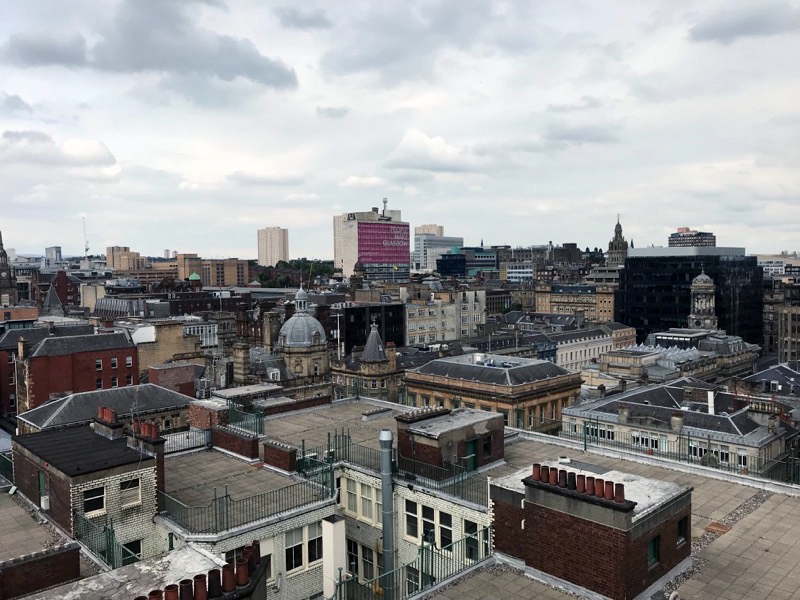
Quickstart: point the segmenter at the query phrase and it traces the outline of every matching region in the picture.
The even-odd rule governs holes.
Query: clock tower
[[[718,321],[715,309],[715,285],[713,280],[702,270],[700,275],[694,278],[691,285],[691,302],[692,308],[691,313],[688,318],[688,328],[693,329],[718,330]]]
[[[2,234],[0,231],[0,306],[16,305],[17,301],[17,295],[16,280],[13,275],[13,272],[9,263],[7,254],[3,246],[2,239]]]

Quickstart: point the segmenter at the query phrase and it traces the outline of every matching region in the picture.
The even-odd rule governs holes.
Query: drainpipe
[[[396,591],[393,589],[395,562],[394,549],[395,545],[394,532],[393,490],[392,467],[392,455],[393,433],[391,429],[381,429],[379,436],[381,463],[382,511],[383,543],[383,569],[385,578],[383,582],[384,600],[394,600]]]

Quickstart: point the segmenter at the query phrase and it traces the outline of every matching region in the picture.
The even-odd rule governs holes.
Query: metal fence
[[[13,483],[13,465],[11,455],[10,453],[0,453],[0,477],[5,478],[8,482]]]
[[[364,397],[373,399],[377,399],[395,402],[399,404],[406,404],[407,388],[401,385],[393,392],[391,388],[385,387],[381,387],[380,381],[357,378],[347,378],[345,383],[338,383],[334,385],[334,396],[336,399],[349,398],[359,398]]]
[[[205,447],[210,441],[210,430],[189,429],[191,430],[165,435],[165,454],[169,454],[179,452]]]
[[[404,600],[415,596],[456,576],[463,571],[484,561],[492,555],[492,531],[490,527],[475,532],[445,547],[437,548],[435,544],[424,542],[415,560],[388,573],[381,573],[373,579],[361,581],[355,578],[344,579],[341,575],[336,591],[330,600]]]
[[[264,435],[264,416],[263,412],[259,411],[250,412],[238,404],[229,400],[228,402],[229,420],[229,427],[241,429],[257,435]]]
[[[398,453],[396,463],[397,474],[400,478],[410,481],[414,481],[424,487],[454,496],[482,506],[488,506],[488,480],[482,475],[469,472],[463,465],[451,464],[446,467],[439,467],[404,457]]]
[[[97,557],[110,567],[114,569],[137,562],[140,558],[116,540],[116,535],[111,520],[104,522],[103,526],[99,526],[86,519],[80,512],[75,512],[73,518],[75,538],[81,542]]]
[[[332,498],[335,486],[330,465],[326,465],[314,474],[307,474],[307,481],[236,500],[231,497],[226,486],[223,494],[218,495],[216,487],[214,491],[214,497],[208,505],[200,506],[188,506],[167,493],[159,492],[159,501],[163,503],[162,515],[190,533],[217,533],[254,522],[307,505]]]
[[[342,430],[329,435],[327,444],[322,446],[306,448],[304,440],[298,458],[298,470],[305,469],[306,460],[311,464],[316,461],[332,464],[340,462],[345,462],[360,466],[376,472],[380,472],[380,450],[353,443],[349,434]]]

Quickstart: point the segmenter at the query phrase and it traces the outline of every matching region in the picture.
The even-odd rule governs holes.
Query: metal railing
[[[205,447],[210,441],[210,430],[190,429],[191,430],[165,435],[165,454],[169,454],[179,452]]]
[[[74,537],[84,544],[93,554],[111,568],[116,569],[139,561],[139,557],[126,548],[116,540],[116,535],[110,519],[101,527],[93,523],[78,512],[73,512]]]
[[[492,557],[492,529],[488,527],[456,541],[445,547],[438,548],[432,543],[424,542],[415,560],[388,573],[380,574],[375,578],[363,581],[351,577],[346,579],[341,575],[334,594],[329,600],[403,600],[422,594],[431,588],[457,576],[464,571]]]
[[[331,466],[326,464],[324,468],[307,476],[308,481],[300,482],[292,485],[236,500],[231,497],[226,486],[224,494],[218,495],[215,487],[214,497],[209,504],[202,506],[188,506],[176,498],[164,492],[159,492],[159,501],[163,503],[162,515],[190,533],[217,533],[264,519],[297,508],[332,498],[335,492]]]
[[[250,412],[246,410],[238,404],[229,400],[228,403],[228,423],[229,427],[241,429],[257,435],[265,435],[264,422],[265,418],[263,412],[259,411]]]
[[[446,467],[439,467],[404,457],[398,453],[396,463],[397,475],[405,480],[417,482],[421,486],[454,496],[482,506],[488,506],[488,480],[482,475],[470,472],[463,466],[456,464],[450,464]]]
[[[306,448],[303,441],[297,463],[302,464],[307,460],[315,460],[326,463],[333,464],[341,462],[345,462],[363,467],[376,472],[380,472],[380,450],[353,443],[350,436],[342,430],[329,435],[327,445],[310,448]],[[298,466],[299,471],[302,466]]]
[[[13,483],[13,465],[11,455],[10,453],[0,453],[0,477],[5,478],[8,482]]]
[[[547,434],[581,443],[585,451],[591,447],[613,448],[717,469],[723,471],[793,484],[800,484],[800,457],[786,456],[779,459],[768,459],[758,456],[741,454],[736,451],[737,444],[681,433],[676,434],[670,430],[648,427],[643,424],[640,430],[636,430],[636,425],[631,423],[627,425],[632,431],[622,431],[610,424],[600,421],[547,420],[519,428],[524,431]]]

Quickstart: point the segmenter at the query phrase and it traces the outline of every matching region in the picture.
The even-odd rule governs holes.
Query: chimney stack
[[[629,414],[629,407],[625,404],[620,404],[618,408],[618,419],[620,424],[625,424],[628,422]]]
[[[671,430],[676,433],[680,433],[682,429],[684,421],[684,414],[680,411],[674,411],[671,416]]]
[[[98,414],[93,423],[93,428],[96,433],[108,439],[113,440],[122,439],[124,434],[123,425],[119,422],[115,411],[104,406],[98,407]]]

